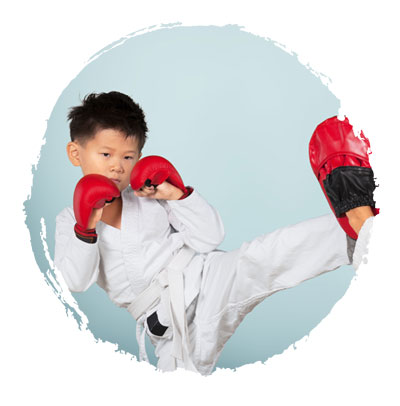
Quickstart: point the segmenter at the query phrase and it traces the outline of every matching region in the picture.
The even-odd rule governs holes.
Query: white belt
[[[190,357],[190,346],[184,299],[184,292],[183,269],[187,266],[194,255],[196,251],[184,245],[181,250],[175,255],[167,267],[161,271],[146,289],[129,304],[128,310],[137,321],[136,334],[139,346],[139,359],[148,361],[144,340],[145,336],[144,324],[146,321],[146,315],[149,309],[154,306],[160,301],[161,293],[165,290],[169,295],[169,309],[172,331],[173,335],[172,340],[172,355],[175,359],[175,367],[177,358],[182,361],[186,369],[197,371]]]

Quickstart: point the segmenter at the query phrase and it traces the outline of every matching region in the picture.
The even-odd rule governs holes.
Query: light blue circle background
[[[285,52],[273,42],[243,31],[237,26],[213,27],[183,27],[170,25],[108,46],[97,55],[62,92],[50,116],[38,166],[32,170],[34,175],[32,193],[25,206],[34,255],[46,282],[58,293],[57,282],[46,257],[41,237],[41,218],[45,221],[50,257],[54,255],[55,216],[65,207],[71,205],[74,188],[82,173],[69,163],[65,150],[69,137],[67,114],[70,107],[80,104],[81,99],[88,93],[118,90],[131,96],[144,109],[150,131],[143,153],[165,156],[178,168],[186,184],[192,185],[221,213],[227,235],[220,249],[229,250],[237,248],[244,242],[280,227],[327,213],[330,209],[311,170],[308,160],[308,141],[317,124],[338,113],[340,102],[317,77],[299,62],[296,56]],[[330,311],[335,302],[344,294],[354,274],[352,267],[344,267],[306,282],[295,288],[275,294],[258,306],[248,315],[224,349],[216,367],[235,368],[248,363],[266,360],[308,334]],[[138,355],[135,333],[135,322],[126,310],[117,308],[98,286],[94,285],[86,292],[73,294],[80,308],[88,318],[88,327],[96,339],[116,343],[119,350]],[[82,321],[74,309],[63,302],[81,328]],[[151,344],[147,343],[151,361],[155,366],[156,360]]]

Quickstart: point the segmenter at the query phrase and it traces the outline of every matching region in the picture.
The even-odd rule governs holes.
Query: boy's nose
[[[114,162],[111,167],[111,169],[112,171],[120,173],[123,172],[123,167],[121,163],[119,162]]]

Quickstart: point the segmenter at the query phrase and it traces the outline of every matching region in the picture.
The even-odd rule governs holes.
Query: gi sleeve
[[[200,253],[207,253],[217,248],[224,238],[224,227],[220,216],[216,209],[211,206],[195,189],[189,196],[182,200],[170,200],[164,201],[163,205],[168,213],[169,222],[175,230],[181,233],[185,244]]]
[[[72,208],[66,208],[56,217],[55,254],[54,261],[55,265],[61,272],[70,290],[74,292],[81,292],[86,290],[98,280],[100,258],[98,242],[91,244],[84,242],[77,238],[74,231],[75,219]]]

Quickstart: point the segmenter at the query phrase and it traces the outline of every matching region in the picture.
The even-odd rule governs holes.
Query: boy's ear
[[[75,166],[79,166],[81,165],[80,161],[79,152],[79,145],[75,142],[69,142],[66,148],[68,157],[71,163]]]

